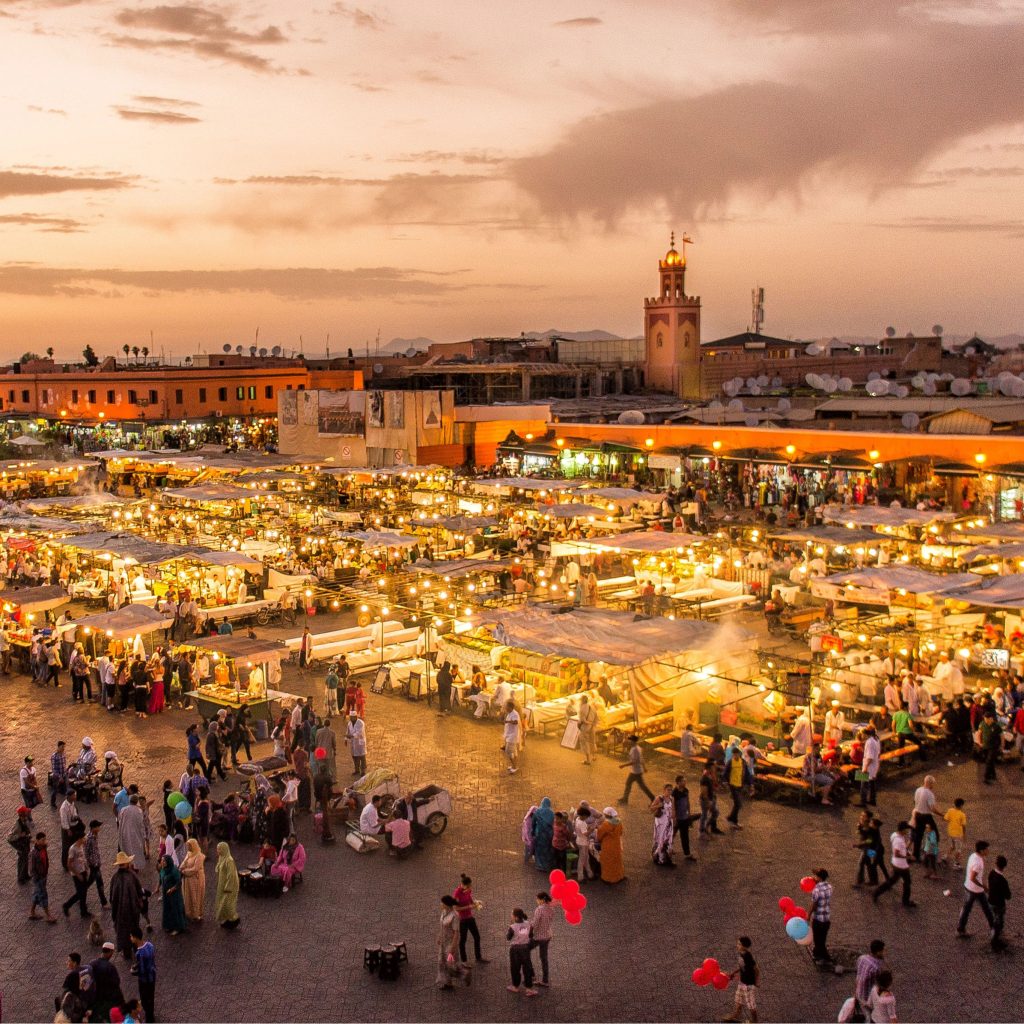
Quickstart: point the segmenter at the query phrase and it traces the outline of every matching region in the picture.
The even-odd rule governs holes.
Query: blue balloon
[[[174,809],[174,813],[177,819],[184,821],[192,816],[193,810],[191,804],[186,800],[182,800],[181,802],[177,803]]]
[[[786,931],[788,936],[793,940],[798,941],[806,937],[810,930],[809,926],[806,920],[798,917],[792,917],[786,924]]]

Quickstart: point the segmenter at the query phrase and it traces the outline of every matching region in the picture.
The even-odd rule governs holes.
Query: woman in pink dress
[[[162,665],[154,653],[155,667],[151,663],[148,668],[151,680],[150,694],[148,708],[148,714],[153,715],[163,711],[165,704],[165,695]]]
[[[296,834],[291,833],[282,848],[271,870],[271,875],[282,879],[284,893],[292,886],[295,876],[303,871],[306,858],[304,847],[299,843]]]

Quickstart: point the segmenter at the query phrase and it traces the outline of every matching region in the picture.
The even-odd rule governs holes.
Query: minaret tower
[[[700,297],[687,296],[685,291],[686,245],[693,242],[684,234],[681,240],[682,254],[676,250],[673,231],[668,252],[659,262],[660,288],[659,295],[644,300],[646,355],[645,381],[649,388],[689,399],[700,399]]]

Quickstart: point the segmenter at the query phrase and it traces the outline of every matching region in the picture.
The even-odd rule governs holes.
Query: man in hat
[[[97,819],[92,819],[89,824],[89,832],[85,840],[85,854],[88,873],[86,890],[95,883],[101,907],[106,907],[108,902],[104,887],[104,881],[102,876],[99,840],[99,833],[103,823]]]
[[[97,756],[94,747],[92,737],[86,736],[82,740],[82,748],[78,757],[77,762],[83,774],[90,774],[96,770],[96,766]]]
[[[40,908],[44,911],[46,919],[49,923],[56,923],[57,919],[49,910],[47,885],[49,866],[49,856],[47,846],[47,839],[45,833],[40,831],[36,833],[35,840],[30,853],[28,867],[30,879],[33,883],[32,902],[28,919],[34,920],[41,919],[35,909]]]
[[[91,1019],[102,1021],[110,1019],[110,1012],[115,1006],[120,1007],[124,1002],[124,996],[121,988],[119,974],[112,960],[116,950],[113,942],[104,942],[100,956],[90,962],[89,966],[93,979],[95,991]]]
[[[16,820],[7,837],[9,843],[17,852],[17,880],[19,884],[26,884],[30,879],[28,864],[32,838],[33,823],[30,809],[24,805],[17,807]]]
[[[34,767],[34,758],[30,755],[26,755],[19,775],[21,794],[21,803],[31,808],[40,803],[39,789]]]
[[[121,850],[115,858],[114,865],[115,870],[110,882],[110,902],[112,919],[116,932],[117,948],[130,963],[134,958],[134,949],[131,942],[131,933],[139,930],[141,914],[145,899],[141,882],[137,873],[132,866],[134,858]]]

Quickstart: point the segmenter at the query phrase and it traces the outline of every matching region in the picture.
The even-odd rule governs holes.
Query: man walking
[[[30,809],[24,805],[17,807],[16,820],[7,837],[8,843],[16,850],[17,858],[17,878],[18,884],[25,884],[30,880],[29,865],[29,860],[32,843],[32,833],[33,823]]]
[[[892,888],[901,880],[903,881],[902,896],[903,906],[913,907],[917,904],[911,900],[911,877],[908,861],[908,842],[910,831],[910,825],[905,821],[901,821],[897,829],[890,837],[892,873],[888,879],[873,891],[872,897],[876,902],[880,895]]]
[[[885,961],[885,942],[877,939],[870,942],[870,952],[859,957],[856,966],[855,998],[861,1012],[865,1019],[870,1019],[870,1012],[868,1003],[871,992],[880,973],[886,968]]]
[[[621,763],[620,768],[629,768],[623,796],[619,799],[619,803],[628,803],[630,792],[634,785],[638,786],[643,793],[652,801],[656,798],[646,784],[644,777],[645,769],[642,752],[639,743],[639,738],[635,735],[630,735],[631,746],[629,750],[627,762]]]
[[[67,862],[67,870],[71,875],[74,886],[74,894],[64,902],[62,909],[65,917],[69,916],[71,907],[76,903],[80,904],[81,918],[87,919],[93,916],[88,910],[87,901],[89,871],[85,851],[85,834],[81,832],[75,840],[68,851]]]
[[[691,811],[690,794],[683,775],[677,775],[672,793],[674,817],[674,829],[679,835],[684,857],[689,860],[697,860],[691,853],[690,838],[690,829],[693,817]]]
[[[103,823],[97,819],[92,819],[89,824],[89,832],[85,840],[85,854],[88,871],[86,890],[95,883],[101,907],[106,907],[108,902],[104,886],[101,857],[99,842],[99,833]]]
[[[596,732],[598,720],[597,713],[590,704],[587,695],[582,695],[577,715],[579,726],[579,742],[584,754],[584,765],[591,765],[596,754]]]
[[[1011,897],[1010,887],[1004,873],[1007,863],[1007,858],[1000,854],[996,859],[996,867],[990,872],[988,880],[989,900],[994,918],[991,947],[994,952],[1003,952],[1009,944],[1001,937],[1005,922],[1006,905]]]
[[[980,728],[981,748],[985,758],[985,769],[983,780],[984,784],[990,784],[996,780],[996,765],[1000,752],[1002,740],[1002,731],[996,720],[996,716],[994,711],[991,707],[985,710],[983,720]]]
[[[514,700],[508,699],[505,704],[504,728],[503,733],[503,749],[508,762],[508,774],[515,774],[518,770],[518,763],[521,721],[519,713],[516,708]]]
[[[69,788],[60,807],[59,816],[61,831],[61,864],[67,871],[67,864],[68,852],[72,844],[81,832],[81,822],[77,807],[77,792],[73,788]]]
[[[989,846],[988,841],[980,840],[975,843],[975,852],[968,858],[964,884],[966,894],[956,929],[957,937],[966,938],[970,935],[966,930],[968,920],[974,904],[978,903],[993,933],[995,932],[995,922],[988,898],[984,856]]]
[[[135,952],[135,964],[134,971],[137,976],[139,994],[147,1024],[153,1024],[157,1020],[155,1012],[155,991],[157,972],[156,973],[155,949],[151,941],[146,940],[139,929],[133,929],[130,935],[130,940]]]
[[[59,740],[56,746],[56,750],[50,755],[50,766],[49,783],[51,790],[50,798],[51,808],[57,808],[57,794],[66,794],[67,763],[65,751],[65,741]]]
[[[739,819],[744,778],[744,760],[738,736],[731,736],[725,755],[725,776],[728,782],[732,801],[732,807],[726,820],[736,829],[742,829]]]
[[[50,923],[56,923],[57,919],[49,910],[47,884],[49,865],[49,858],[45,833],[40,831],[36,833],[34,844],[30,852],[28,868],[30,878],[33,884],[33,891],[31,907],[28,915],[30,920],[37,920],[41,918],[36,912],[37,908],[41,908],[45,914],[46,920]]]
[[[816,963],[823,964],[831,961],[827,947],[827,937],[831,922],[831,902],[833,887],[828,880],[829,874],[826,869],[820,868],[813,873],[817,881],[811,893],[810,919],[813,937],[812,956]]]
[[[326,714],[329,716],[338,714],[339,707],[338,702],[338,692],[340,684],[340,678],[337,669],[336,663],[332,662],[329,667],[325,681],[325,696]]]

